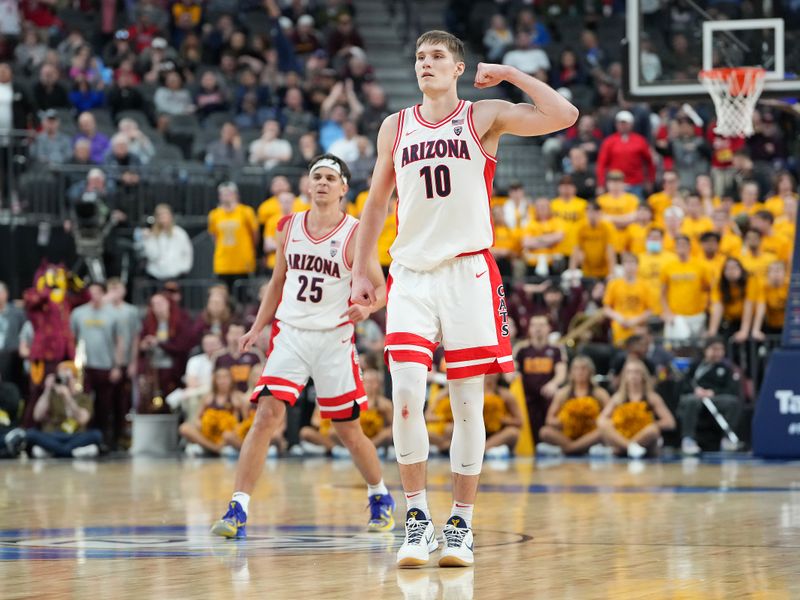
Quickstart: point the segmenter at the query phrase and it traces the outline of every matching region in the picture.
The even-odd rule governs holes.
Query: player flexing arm
[[[523,136],[543,135],[569,127],[576,121],[579,114],[577,108],[546,84],[512,67],[503,65],[479,63],[474,85],[481,89],[496,86],[505,80],[516,86],[533,100],[533,104],[526,103],[514,104],[504,100],[482,100],[474,103],[473,116],[476,130],[486,151],[495,155],[500,136],[504,134]],[[385,119],[379,131],[377,143],[378,155],[367,200],[363,210],[354,261],[352,298],[353,302],[367,306],[377,301],[375,287],[368,276],[368,258],[373,254],[386,217],[389,198],[394,186],[394,169],[392,151],[398,127],[398,114],[393,114]],[[431,65],[436,59],[435,51],[421,59],[418,55],[416,66],[417,71],[438,68]],[[456,77],[463,72],[464,63],[457,63]]]

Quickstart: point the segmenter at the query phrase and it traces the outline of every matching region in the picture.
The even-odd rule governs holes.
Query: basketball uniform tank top
[[[453,112],[437,123],[431,123],[422,118],[418,105],[399,112],[398,130],[393,149],[393,157],[398,198],[397,210],[397,236],[390,249],[392,259],[408,269],[428,272],[450,258],[483,250],[494,245],[490,203],[496,160],[484,150],[476,133],[472,118],[472,103],[462,100]]]
[[[341,222],[329,233],[317,240],[308,233],[306,226],[308,210],[292,215],[287,225],[284,249],[287,265],[287,271],[281,300],[276,313],[276,319],[298,328],[313,330],[333,329],[347,322],[347,318],[341,316],[349,306],[351,290],[351,267],[345,256],[345,249],[358,224],[358,220],[348,215],[343,215]]]

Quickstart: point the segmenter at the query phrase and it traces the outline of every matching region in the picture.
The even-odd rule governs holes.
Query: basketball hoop
[[[748,67],[740,68],[720,68],[701,71],[699,75],[699,79],[711,96],[715,106],[717,118],[717,124],[713,132],[726,137],[750,137],[753,133],[752,116],[757,102],[763,90],[766,71],[762,68]]]

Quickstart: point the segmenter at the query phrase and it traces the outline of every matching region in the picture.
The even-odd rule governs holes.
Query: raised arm
[[[394,186],[394,167],[392,153],[398,126],[398,115],[394,114],[385,119],[379,131],[377,143],[377,158],[367,199],[361,214],[360,222],[353,263],[353,280],[351,298],[354,303],[364,306],[373,305],[377,300],[375,286],[369,277],[369,263],[376,253],[377,241],[386,219],[390,196]]]

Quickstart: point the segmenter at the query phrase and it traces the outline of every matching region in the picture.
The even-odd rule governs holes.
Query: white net
[[[698,77],[711,96],[715,106],[717,118],[717,123],[714,131],[719,135],[727,137],[750,137],[753,133],[752,116],[757,102],[763,89],[765,73],[765,69],[755,68],[726,68],[702,71]]]

